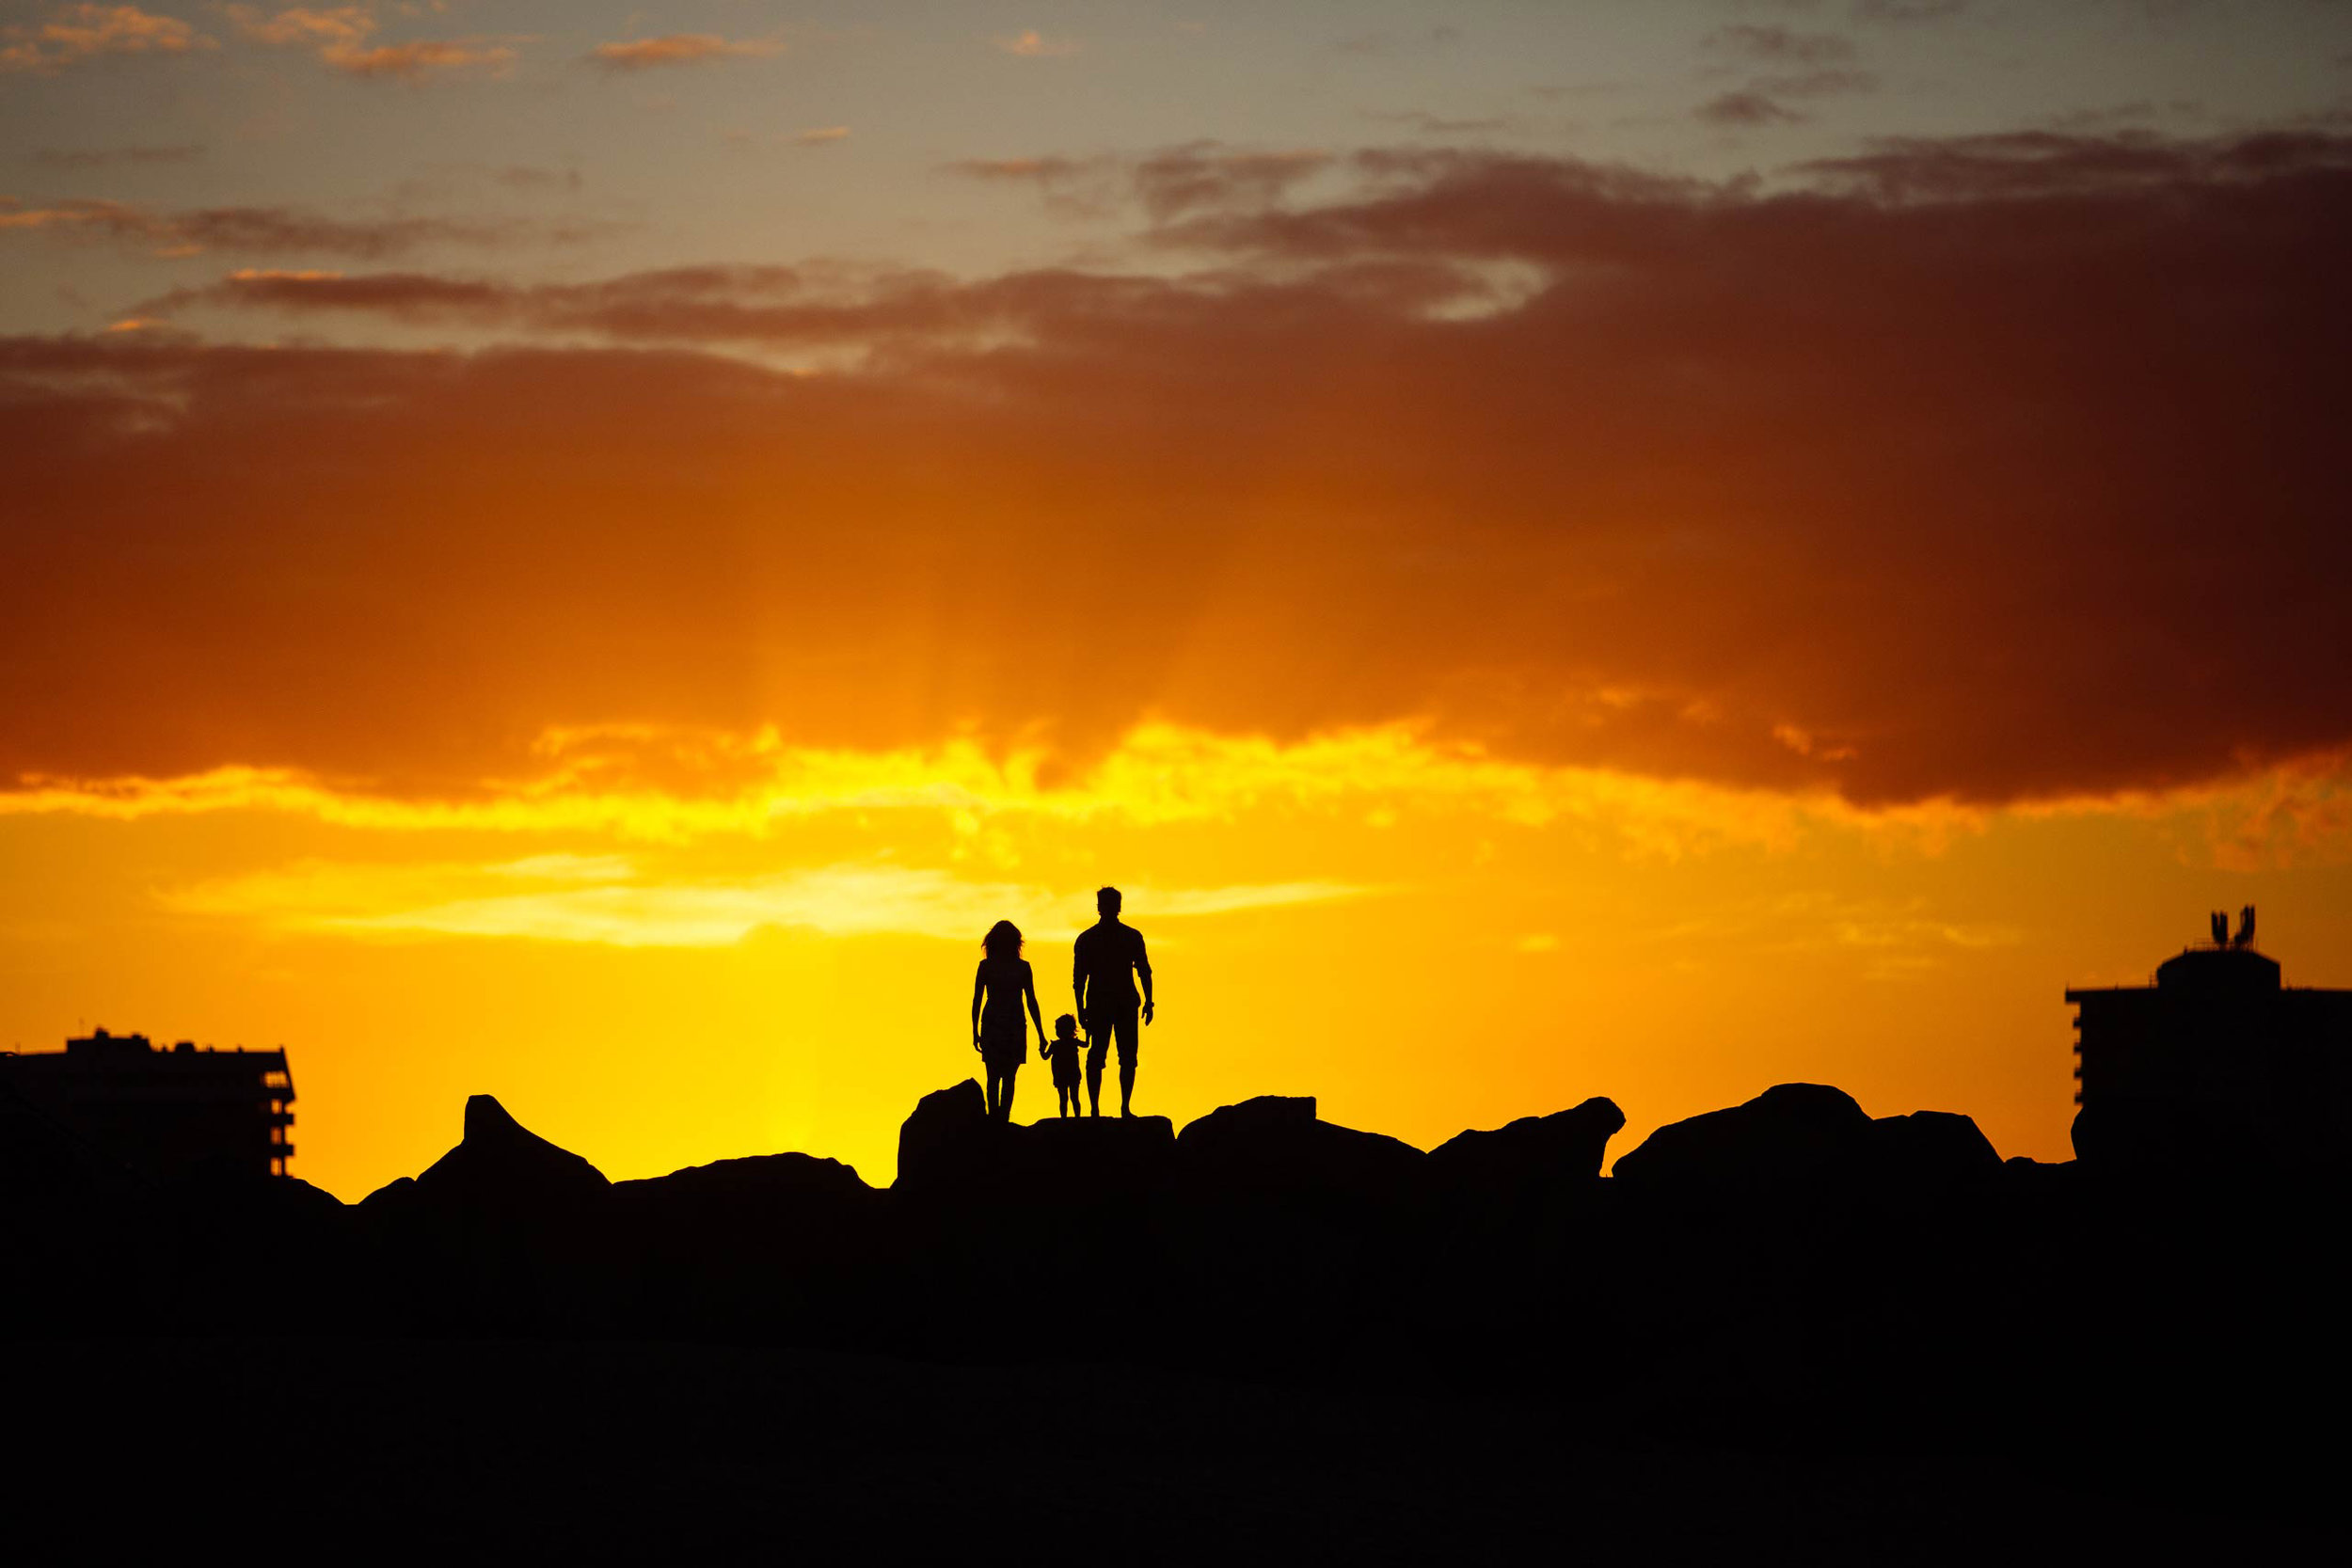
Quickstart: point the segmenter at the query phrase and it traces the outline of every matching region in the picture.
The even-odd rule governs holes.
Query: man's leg
[[[1139,1025],[1137,1013],[1132,1009],[1120,1015],[1117,1024],[1117,1037],[1121,1117],[1132,1117],[1131,1101],[1136,1069]]]
[[[1110,1042],[1107,1023],[1104,1033],[1098,1036],[1089,1031],[1090,1036],[1086,1061],[1086,1083],[1090,1108],[1089,1115],[1099,1117],[1102,1083],[1105,1057]]]

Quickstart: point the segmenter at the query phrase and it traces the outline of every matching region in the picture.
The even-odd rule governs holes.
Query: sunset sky
[[[965,1017],[980,934],[1000,916],[1024,926],[1047,1016],[1068,1008],[1069,942],[1108,880],[1152,944],[1162,1006],[1144,1040],[1137,1108],[1184,1120],[1252,1093],[1315,1093],[1327,1117],[1422,1144],[1606,1094],[1645,1132],[1792,1079],[1838,1084],[1872,1112],[1966,1111],[2007,1156],[2068,1157],[2072,985],[2128,983],[2247,902],[2292,983],[2352,986],[2352,4],[1925,0],[782,6],[473,0],[325,6],[0,4],[0,1048],[52,1049],[91,1025],[291,1052],[298,1174],[351,1201],[447,1149],[473,1091],[619,1179],[782,1148],[838,1156],[884,1183],[913,1101],[973,1070]],[[1016,1111],[1053,1111],[1034,1067]]]

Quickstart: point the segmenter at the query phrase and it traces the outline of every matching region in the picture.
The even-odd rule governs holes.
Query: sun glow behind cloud
[[[1673,857],[1729,842],[1787,848],[1810,826],[1832,825],[1929,843],[1981,825],[1984,811],[1943,803],[1865,812],[1825,792],[1809,796],[1645,779],[1604,769],[1542,767],[1493,758],[1475,746],[1434,741],[1407,723],[1339,731],[1291,743],[1145,723],[1079,779],[1053,786],[1040,782],[1047,752],[1017,750],[998,756],[973,740],[882,752],[787,746],[771,728],[749,735],[648,725],[548,730],[534,749],[545,770],[438,798],[401,798],[286,768],[225,768],[179,778],[82,780],[30,775],[17,792],[0,794],[0,815],[70,814],[119,819],[231,811],[282,812],[365,830],[609,833],[624,840],[680,844],[717,834],[761,837],[814,814],[912,809],[1083,822],[1108,815],[1144,825],[1223,819],[1266,804],[1322,810],[1468,812],[1533,828],[1560,823],[1606,835],[1644,853]]]
[[[1085,909],[1093,889],[966,879],[945,868],[900,866],[882,862],[834,864],[739,879],[664,880],[622,857],[553,855],[477,866],[308,863],[289,868],[167,892],[160,902],[176,912],[247,918],[288,928],[355,934],[507,937],[631,946],[727,946],[771,926],[833,937],[898,934],[963,942],[1003,917],[1038,931],[1066,927],[1070,911]],[[1137,883],[1129,893],[1138,906],[1173,919],[1325,901],[1362,892],[1343,882],[1309,882],[1168,889]]]

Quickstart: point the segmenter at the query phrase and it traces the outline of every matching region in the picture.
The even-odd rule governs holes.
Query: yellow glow
[[[2138,979],[2217,909],[2255,901],[2293,981],[2326,985],[2352,929],[2340,775],[2321,768],[2254,776],[2229,789],[1993,812],[1942,806],[1875,815],[1835,801],[1513,764],[1395,725],[1279,743],[1148,725],[1079,778],[1047,788],[1037,757],[959,741],[917,752],[811,752],[754,736],[646,727],[548,734],[535,772],[441,799],[403,799],[283,771],[234,768],[180,780],[49,781],[0,800],[0,1044],[43,1049],[91,1024],[291,1050],[300,1093],[294,1171],[349,1199],[423,1166],[453,1142],[465,1095],[496,1092],[528,1124],[621,1178],[785,1148],[839,1156],[888,1181],[898,1123],[916,1097],[972,1070],[964,1016],[979,934],[999,916],[1024,927],[1048,1014],[1064,1009],[1068,947],[1102,882],[1120,884],[1159,967],[1162,1016],[1145,1038],[1142,1106],[1185,1119],[1251,1093],[1315,1093],[1329,1117],[1423,1143],[1607,1093],[1629,1115],[1619,1153],[1658,1125],[1797,1079],[1840,1084],[1879,1115],[1932,1106],[1974,1114],[2003,1152],[2063,1158],[2072,1088],[2064,985]],[[1033,1072],[1016,1114],[1052,1108]]]

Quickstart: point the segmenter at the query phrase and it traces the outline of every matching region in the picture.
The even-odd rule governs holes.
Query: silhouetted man
[[[1073,986],[1078,1015],[1089,1036],[1086,1078],[1091,1115],[1099,1117],[1101,1086],[1105,1054],[1115,1038],[1117,1044],[1122,1117],[1132,1116],[1130,1104],[1136,1074],[1138,1039],[1138,994],[1136,981],[1140,978],[1140,1022],[1148,1024],[1153,1017],[1152,978],[1142,934],[1120,922],[1121,895],[1117,888],[1105,887],[1097,892],[1098,923],[1078,935],[1074,949]]]

